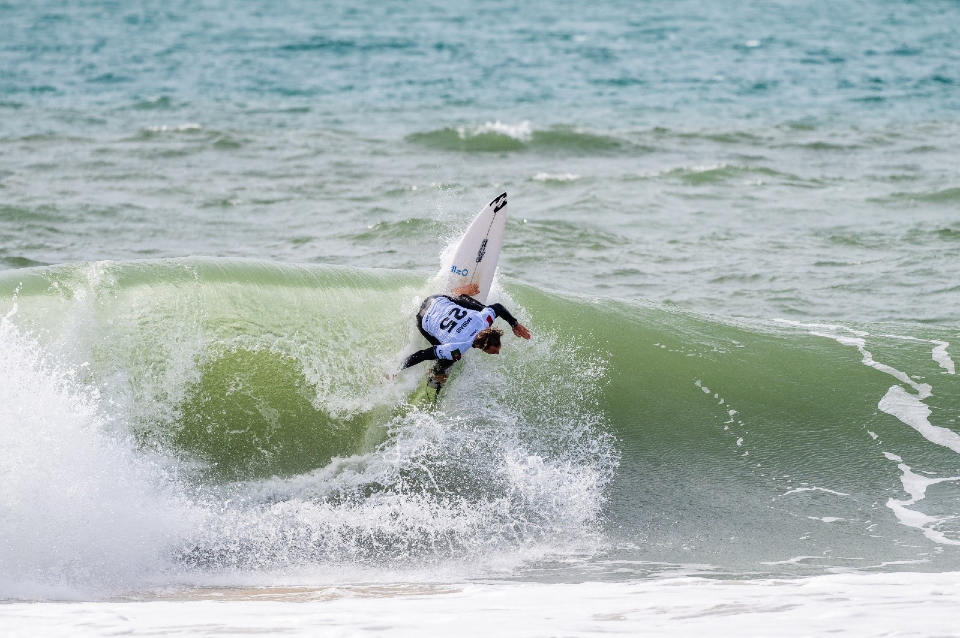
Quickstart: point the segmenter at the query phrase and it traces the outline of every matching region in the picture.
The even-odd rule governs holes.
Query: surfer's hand
[[[469,296],[473,296],[479,294],[480,290],[478,283],[472,283],[457,287],[452,290],[455,296],[465,295]]]
[[[521,324],[517,323],[513,328],[513,333],[517,336],[528,340],[531,338],[531,334],[528,329]]]

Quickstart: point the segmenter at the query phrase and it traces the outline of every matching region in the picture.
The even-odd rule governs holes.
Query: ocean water
[[[273,628],[307,636],[318,614],[332,634],[449,635],[449,614],[460,614],[480,636],[524,612],[512,635],[715,631],[765,633],[787,621],[799,636],[830,629],[866,636],[894,628],[921,636],[948,630],[960,560],[960,396],[955,359],[960,301],[960,7],[954,2],[447,2],[69,2],[0,3],[0,601],[0,627],[55,635],[89,617],[85,632],[240,633]],[[535,334],[530,342],[508,339],[500,357],[468,356],[433,411],[407,405],[423,371],[393,375],[404,355],[421,346],[412,323],[421,298],[433,292],[442,255],[487,200],[509,193],[507,232],[494,292]],[[189,612],[189,622],[168,624],[169,604]],[[884,601],[896,601],[894,612],[863,618]],[[246,615],[250,601],[263,601],[266,618]]]

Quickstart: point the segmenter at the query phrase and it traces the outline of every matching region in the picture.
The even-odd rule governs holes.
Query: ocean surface
[[[450,635],[445,613],[472,619],[473,636],[496,631],[497,610],[514,603],[513,635],[586,635],[603,632],[771,631],[785,620],[798,636],[827,631],[929,635],[949,629],[960,581],[960,385],[955,372],[960,323],[960,8],[956,1],[400,2],[0,1],[0,603],[0,628],[51,636],[83,615],[87,633],[240,633],[264,629],[246,609],[256,599],[284,632],[311,635],[306,614],[324,614],[330,635]],[[535,335],[529,342],[507,337],[501,356],[469,355],[432,411],[407,404],[424,371],[393,375],[406,354],[422,346],[413,323],[421,298],[435,292],[443,255],[484,204],[507,191],[507,231],[494,293]],[[171,600],[190,612],[181,626],[167,625]],[[870,608],[893,599],[898,613],[870,615]],[[418,621],[402,620],[404,600],[415,601]],[[382,614],[381,624],[355,625],[364,614]]]

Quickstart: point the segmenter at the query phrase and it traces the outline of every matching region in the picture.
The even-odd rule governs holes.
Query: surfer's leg
[[[431,370],[430,376],[428,380],[428,386],[434,388],[438,391],[444,385],[448,378],[450,371],[455,363],[455,361],[445,360],[437,360]]]
[[[440,373],[445,374],[449,374],[450,369],[453,367],[456,362],[451,360],[438,360],[434,365],[434,370]]]

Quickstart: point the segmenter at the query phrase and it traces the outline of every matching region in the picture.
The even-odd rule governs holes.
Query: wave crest
[[[441,150],[467,152],[513,152],[529,150],[550,151],[565,153],[608,153],[637,148],[627,140],[609,135],[593,133],[574,127],[558,125],[545,129],[535,129],[528,121],[517,124],[507,124],[497,121],[475,126],[448,127],[428,132],[410,134],[405,138],[408,142]]]

